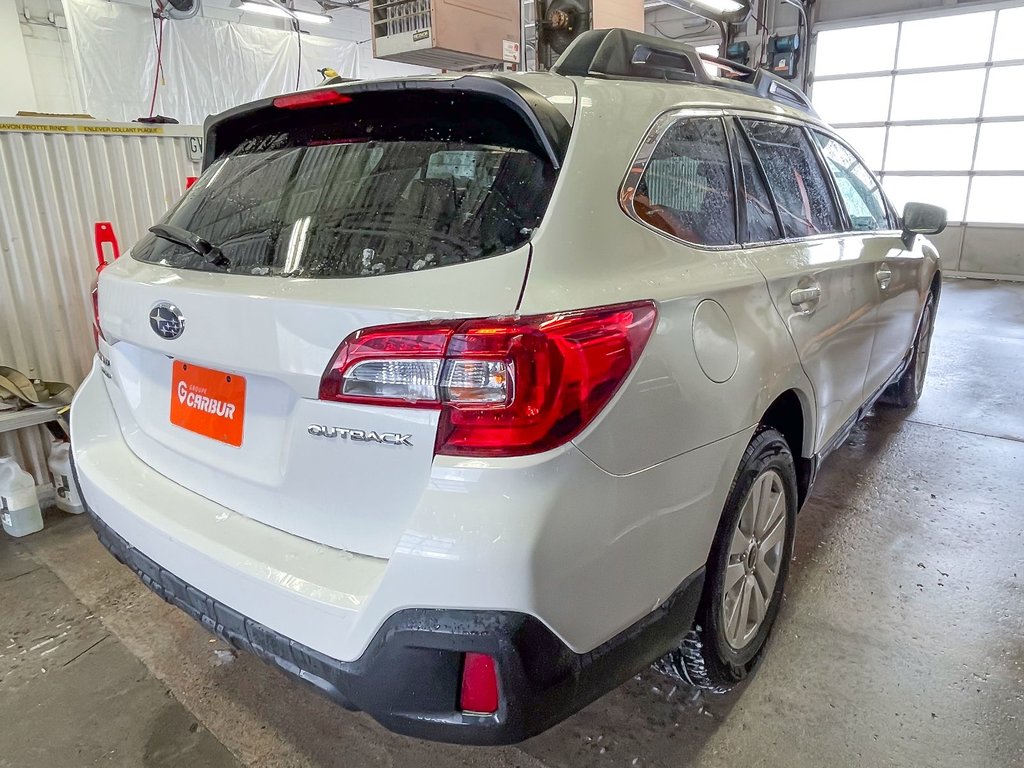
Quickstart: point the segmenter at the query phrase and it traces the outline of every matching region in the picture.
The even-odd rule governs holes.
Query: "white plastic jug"
[[[18,537],[37,532],[43,528],[42,516],[36,493],[35,482],[32,476],[21,468],[13,458],[4,456],[0,458],[0,521],[4,530],[12,536]]]
[[[48,464],[53,477],[56,494],[56,505],[64,511],[73,514],[81,514],[84,510],[84,506],[78,492],[72,476],[70,454],[70,444],[66,442],[59,442],[54,445],[50,453]]]

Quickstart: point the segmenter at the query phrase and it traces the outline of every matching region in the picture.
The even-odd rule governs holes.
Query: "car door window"
[[[792,124],[743,119],[742,123],[763,166],[772,192],[778,205],[786,237],[799,238],[841,231],[840,218],[832,198],[827,178],[803,129]]]
[[[849,149],[835,139],[814,131],[815,138],[821,149],[823,155],[836,183],[839,194],[846,208],[854,230],[867,231],[888,229],[890,225],[886,204],[878,184],[870,172]]]
[[[649,225],[690,243],[713,246],[731,245],[737,242],[734,186],[724,124],[720,118],[689,118],[673,124],[663,136],[647,164],[633,197],[633,207],[637,217]]]
[[[741,203],[746,212],[746,221],[747,229],[745,243],[763,243],[781,239],[781,234],[772,201],[757,161],[744,138],[740,137],[736,145],[738,149],[738,156],[742,178]]]

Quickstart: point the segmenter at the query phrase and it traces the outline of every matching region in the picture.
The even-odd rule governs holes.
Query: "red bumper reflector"
[[[494,659],[488,655],[476,653],[465,653],[461,689],[460,708],[464,713],[490,715],[498,711],[499,698],[496,665]]]
[[[345,95],[332,90],[317,90],[278,97],[273,100],[273,105],[278,108],[287,109],[300,109],[349,103],[353,100],[351,96]]]

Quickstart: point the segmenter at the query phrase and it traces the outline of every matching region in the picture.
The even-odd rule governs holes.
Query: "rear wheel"
[[[725,693],[750,673],[763,649],[778,613],[793,547],[797,509],[797,483],[793,456],[784,436],[775,429],[761,428],[748,446],[734,480],[708,563],[705,587],[694,626],[679,647],[656,664],[656,669],[704,690]]]
[[[899,408],[909,408],[916,405],[923,393],[928,368],[936,307],[934,293],[930,293],[926,302],[915,340],[910,364],[899,380],[890,386],[883,395],[883,402]]]

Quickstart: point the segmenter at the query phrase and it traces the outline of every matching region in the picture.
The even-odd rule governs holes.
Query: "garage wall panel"
[[[94,353],[90,291],[97,263],[94,232],[96,222],[111,222],[122,253],[183,194],[187,177],[199,174],[195,143],[201,136],[200,127],[99,123],[95,122],[0,117],[0,364],[12,366],[32,377],[65,381],[77,386],[87,372]],[[16,438],[0,438],[0,453],[13,452],[41,483],[48,482],[45,472],[45,433],[25,430]]]
[[[986,275],[998,278],[1020,279],[1024,269],[1024,229],[1017,227],[976,225],[972,224],[964,233],[964,241],[958,271],[968,275]]]

